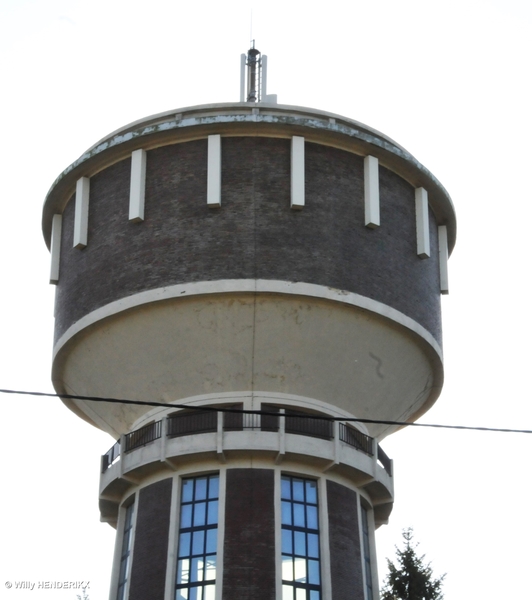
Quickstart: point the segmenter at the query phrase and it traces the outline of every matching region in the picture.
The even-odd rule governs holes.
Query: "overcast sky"
[[[139,9],[131,0],[0,0],[0,62],[2,118],[0,207],[2,222],[0,245],[2,284],[0,388],[50,391],[54,288],[48,285],[49,257],[40,229],[42,202],[55,177],[99,138],[129,122],[164,110],[205,103],[239,100],[239,56],[249,48],[251,5],[256,46],[269,57],[269,92],[278,94],[279,102],[322,109],[356,119],[387,134],[408,150],[440,180],[453,198],[458,218],[458,241],[450,262],[450,296],[442,298],[446,379],[442,396],[421,422],[532,429],[530,380],[532,200],[530,186],[532,3],[518,0],[451,0],[344,2],[195,2],[152,0]],[[411,527],[437,574],[446,573],[445,598],[454,600],[524,598],[529,594],[532,479],[530,475],[531,435],[470,432],[408,428],[382,442],[395,464],[396,503],[389,522],[376,534],[381,581],[385,573],[385,556],[391,557],[404,527]],[[100,522],[97,504],[100,456],[112,445],[112,439],[74,416],[59,400],[0,395],[4,414],[1,429],[2,470],[0,596],[9,600],[75,600],[76,591],[5,589],[4,581],[90,581],[90,600],[107,598],[115,530]]]

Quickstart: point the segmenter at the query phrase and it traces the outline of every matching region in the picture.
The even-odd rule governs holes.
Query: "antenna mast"
[[[259,50],[255,48],[255,40],[252,40],[252,46],[248,51],[246,63],[247,69],[247,93],[246,102],[261,102],[261,87],[262,63],[261,54]]]
[[[247,54],[241,54],[240,102],[258,103],[263,102],[277,103],[277,95],[267,95],[267,56],[261,54],[259,50],[255,48],[255,40],[252,40],[252,44]]]

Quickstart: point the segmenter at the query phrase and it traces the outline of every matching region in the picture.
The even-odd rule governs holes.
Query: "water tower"
[[[424,413],[438,397],[443,379],[440,296],[447,291],[447,258],[456,236],[455,214],[449,196],[435,177],[394,141],[357,121],[319,110],[281,105],[266,93],[265,58],[253,47],[243,61],[241,102],[183,108],[147,117],[115,131],[93,146],[57,178],[45,200],[43,232],[51,253],[51,282],[57,285],[53,381],[58,394],[151,401],[157,406],[64,399],[66,406],[118,441],[103,457],[100,490],[101,519],[118,528],[110,600],[378,600],[374,529],[388,520],[393,501],[393,469],[378,442],[396,429],[390,424],[353,422],[351,418],[410,422]]]

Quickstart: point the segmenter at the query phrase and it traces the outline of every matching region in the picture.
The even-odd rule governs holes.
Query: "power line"
[[[61,394],[18,390],[0,389],[0,393],[75,400],[148,406],[168,408],[176,408],[201,411],[260,415],[282,417],[283,413],[269,411],[203,406],[194,406],[179,404],[170,404],[162,402],[136,400],[116,398],[67,394]],[[302,418],[332,421],[353,422],[367,424],[380,424],[400,426],[446,429],[489,432],[532,434],[532,430],[473,426],[435,424],[401,421],[345,417],[336,417],[325,415],[301,414],[288,414],[290,418]]]

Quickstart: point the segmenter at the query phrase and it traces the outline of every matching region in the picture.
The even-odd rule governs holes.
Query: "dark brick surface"
[[[274,470],[258,469],[229,469],[227,473],[227,485],[226,498],[223,582],[223,600],[275,600],[275,542],[274,495]]]
[[[181,283],[222,279],[257,278],[307,282],[352,291],[387,304],[415,319],[441,341],[439,277],[436,222],[431,212],[431,259],[421,260],[416,255],[414,188],[391,171],[380,167],[381,226],[373,231],[364,227],[363,158],[344,151],[311,143],[306,143],[306,207],[301,211],[290,210],[290,141],[278,138],[222,138],[222,208],[213,210],[206,206],[207,140],[201,140],[163,147],[148,151],[145,222],[128,223],[130,159],[117,163],[91,178],[91,186],[88,247],[82,250],[72,248],[74,197],[64,211],[60,280],[57,289],[56,337],[85,314],[112,301],[145,290]]]
[[[357,493],[335,482],[327,481],[327,497],[329,520],[329,534],[332,592],[332,600],[364,600],[363,570],[357,510]]]
[[[140,490],[138,504],[135,533],[133,559],[130,583],[129,600],[164,600],[164,596],[167,560],[170,514],[172,479],[165,479]]]

